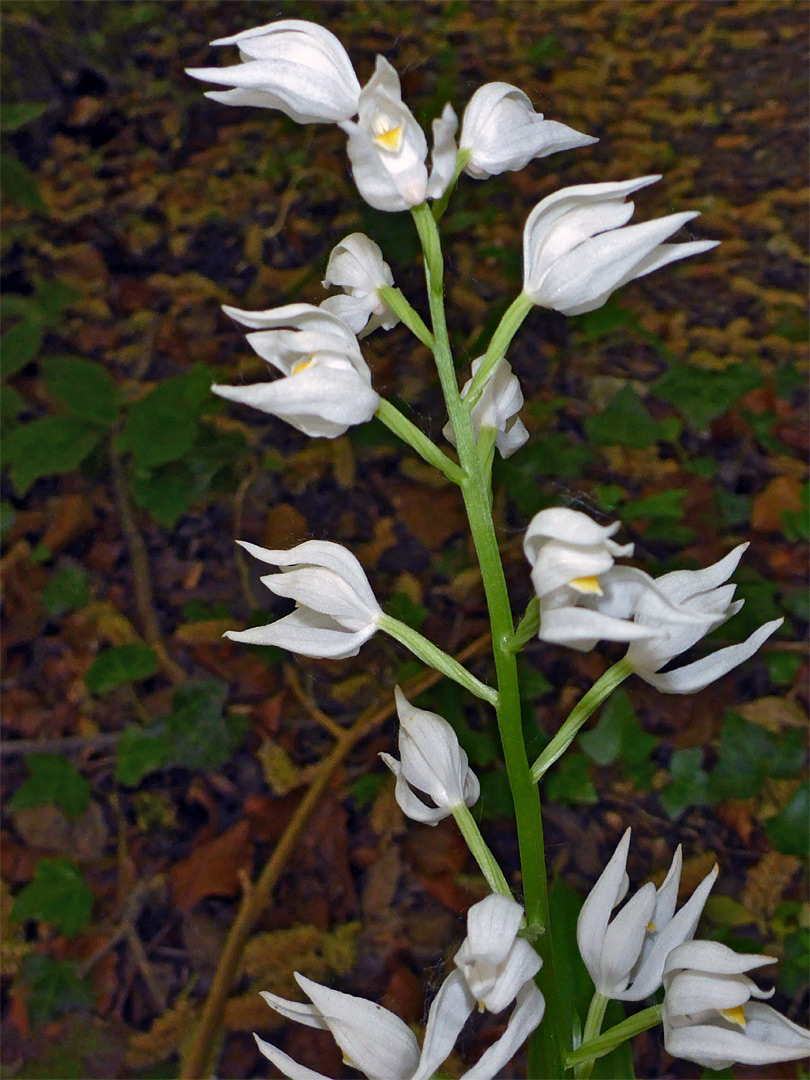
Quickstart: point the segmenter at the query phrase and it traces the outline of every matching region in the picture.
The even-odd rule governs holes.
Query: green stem
[[[596,991],[592,997],[583,1033],[583,1044],[591,1042],[599,1036],[609,998]],[[588,1058],[577,1066],[574,1071],[576,1080],[590,1080],[593,1070],[593,1058]]]
[[[451,481],[460,485],[464,479],[464,471],[426,435],[390,402],[382,398],[375,415],[390,430],[407,444],[428,463],[438,469]]]
[[[662,1006],[658,1005],[648,1008],[624,1020],[604,1033],[586,1041],[576,1050],[566,1056],[566,1066],[570,1068],[593,1061],[604,1056],[629,1039],[660,1024],[662,1016]]]
[[[497,707],[498,699],[498,692],[479,680],[462,665],[417,631],[391,616],[384,614],[378,617],[377,624],[378,628],[404,645],[422,661],[455,681],[476,696]]]
[[[488,378],[499,360],[505,355],[514,336],[535,303],[522,292],[507,309],[493,335],[483,360],[472,381],[472,385],[465,399],[470,408],[478,401]]]
[[[466,476],[462,491],[480,567],[489,610],[499,698],[497,716],[504,758],[515,808],[527,924],[537,936],[536,946],[545,963],[537,979],[546,999],[546,1018],[537,1030],[530,1049],[530,1074],[534,1077],[562,1077],[565,1040],[549,922],[549,906],[539,789],[531,777],[523,735],[516,659],[507,646],[515,628],[490,506],[489,491],[482,469],[467,400],[461,401],[446,324],[443,297],[443,262],[437,226],[426,203],[411,210],[422,245],[434,337],[436,363],[456,441],[459,459]]]
[[[513,894],[497,861],[482,836],[476,822],[467,806],[463,803],[453,808],[453,816],[463,837],[480,868],[492,891],[514,900]]]
[[[534,780],[538,781],[548,769],[567,749],[583,725],[597,709],[634,670],[629,662],[623,658],[606,671],[600,679],[591,687],[574,708],[566,720],[535,762],[531,770]]]
[[[378,295],[418,339],[432,351],[434,346],[433,336],[418,313],[410,304],[400,290],[391,286],[384,285],[378,287],[376,291]]]

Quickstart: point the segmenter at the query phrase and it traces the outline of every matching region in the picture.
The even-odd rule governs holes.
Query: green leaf
[[[538,669],[532,666],[526,657],[520,656],[517,661],[519,681],[519,690],[521,701],[533,703],[539,698],[553,690],[553,686],[544,674]]]
[[[130,643],[112,647],[97,655],[84,677],[84,681],[90,691],[97,694],[105,693],[120,685],[149,678],[159,670],[159,661],[155,650],[146,645],[138,643]]]
[[[778,686],[792,686],[796,679],[804,661],[802,656],[784,652],[772,651],[767,653],[765,657],[769,675],[770,681]]]
[[[200,365],[185,374],[166,380],[130,408],[121,444],[132,453],[136,466],[148,469],[183,458],[194,444],[199,428],[199,417],[205,409],[213,404],[210,388],[213,378],[208,368]]]
[[[0,373],[4,380],[10,378],[37,356],[40,350],[44,333],[44,322],[40,314],[32,307],[19,322],[0,337]]]
[[[730,712],[726,714],[720,740],[718,763],[709,776],[708,790],[712,801],[751,798],[759,793],[765,780],[769,778],[786,779],[797,775],[803,770],[804,752],[804,736],[802,731],[794,729],[779,733],[772,733],[756,723]]]
[[[39,192],[35,176],[17,157],[9,152],[0,153],[0,190],[5,197],[31,210],[42,213],[47,211]]]
[[[599,765],[605,766],[621,761],[628,776],[639,790],[648,788],[655,770],[649,758],[659,742],[654,736],[646,734],[641,728],[629,697],[623,688],[614,693],[602,709],[598,723],[593,729],[580,735],[579,742],[586,754]]]
[[[163,767],[170,761],[171,742],[162,724],[145,729],[132,725],[125,728],[118,743],[114,777],[117,783],[135,787],[144,776]]]
[[[83,421],[73,417],[46,417],[20,426],[11,432],[5,441],[4,455],[10,466],[10,475],[16,489],[21,495],[26,493],[39,477],[70,472],[77,468],[98,442],[99,432],[89,426]]]
[[[28,987],[27,1010],[33,1026],[37,1028],[47,1021],[74,1010],[89,1010],[93,1004],[93,994],[90,985],[78,976],[73,963],[66,960],[58,960],[41,953],[29,953],[22,958],[19,980],[21,985]]]
[[[494,769],[479,775],[481,794],[475,808],[480,815],[482,819],[489,820],[495,818],[508,818],[514,821],[515,811],[507,774],[505,770]]]
[[[57,327],[65,310],[81,297],[81,293],[73,287],[57,279],[35,279],[36,287],[35,304],[49,326]]]
[[[158,524],[168,529],[173,528],[179,519],[188,509],[195,497],[193,473],[186,461],[178,461],[169,463],[153,471],[134,469],[130,476],[130,487],[136,504],[150,514]]]
[[[673,751],[669,765],[672,781],[659,791],[659,799],[664,810],[672,820],[676,820],[690,806],[705,805],[711,802],[709,795],[709,779],[702,767],[703,753],[701,747]]]
[[[16,518],[16,511],[12,504],[7,499],[0,501],[0,537],[5,536],[6,532],[12,527]]]
[[[611,298],[601,307],[595,310],[573,318],[572,323],[577,328],[589,339],[596,339],[620,329],[629,328],[633,329],[638,325],[636,316],[628,309],[623,308]]]
[[[361,809],[371,804],[387,781],[387,776],[381,773],[365,773],[352,782],[348,789],[357,808]]]
[[[428,614],[428,610],[422,605],[415,602],[404,592],[398,592],[391,597],[386,606],[389,614],[416,630],[420,630]]]
[[[77,865],[64,858],[46,858],[39,859],[36,866],[33,880],[16,895],[10,918],[15,922],[36,919],[52,924],[59,932],[68,937],[77,935],[91,919],[94,901],[93,894],[84,881]]]
[[[597,793],[589,774],[589,763],[584,754],[574,752],[566,754],[548,773],[544,782],[544,797],[551,802],[573,805],[594,805],[599,801]]]
[[[792,998],[796,997],[807,983],[807,973],[810,968],[810,929],[801,926],[785,937],[783,943],[783,955],[781,959],[777,976],[777,982],[781,991]]]
[[[69,356],[47,357],[42,363],[45,385],[51,395],[64,403],[79,418],[108,428],[114,423],[117,415],[117,395],[115,383],[109,373],[100,364],[81,358]]]
[[[493,467],[494,482],[504,488],[510,500],[526,515],[534,514],[540,507],[542,501],[541,488],[538,482],[539,477],[553,477],[555,481],[568,481],[580,478],[594,455],[588,446],[572,442],[569,435],[554,432],[547,436],[534,440],[517,455],[505,461],[498,456]]]
[[[170,759],[172,763],[195,769],[211,770],[221,765],[232,756],[244,737],[248,721],[246,717],[239,715],[224,717],[223,710],[227,694],[227,685],[219,679],[188,680],[174,694],[171,713],[165,722],[165,730],[170,746]]]
[[[761,375],[756,365],[740,362],[720,371],[712,371],[686,364],[676,363],[651,386],[652,392],[658,397],[676,406],[693,429],[704,430],[712,420],[724,414],[734,402],[747,393],[761,385]]]
[[[0,131],[5,134],[12,133],[41,116],[49,107],[50,102],[21,102],[19,103],[6,103],[0,104]]]
[[[805,781],[797,790],[785,807],[777,814],[768,820],[765,827],[768,836],[775,848],[783,854],[802,858],[806,858],[810,837],[808,827],[810,819],[810,781]]]
[[[30,807],[51,804],[59,805],[70,818],[78,818],[87,807],[90,797],[90,786],[88,782],[70,761],[61,756],[48,754],[34,754],[26,756],[25,761],[29,777],[9,801],[9,809],[15,811]]]
[[[43,590],[42,601],[47,612],[52,616],[57,617],[85,606],[90,600],[89,575],[82,566],[70,563],[58,569],[53,575]]]
[[[801,510],[782,510],[781,516],[785,538],[793,543],[810,540],[810,481],[806,481],[803,485],[800,493],[801,503]]]
[[[752,500],[750,496],[732,493],[717,485],[714,490],[714,499],[722,522],[726,527],[731,529],[748,525],[751,519],[752,507]]]
[[[677,521],[681,519],[684,513],[683,502],[689,493],[684,489],[668,489],[625,504],[622,509],[622,518],[627,521],[636,521],[644,518],[672,520]]]
[[[597,445],[626,447],[633,449],[646,449],[655,443],[659,437],[659,427],[653,419],[632,386],[628,383],[623,386],[600,414],[585,419],[585,429],[591,441]]]

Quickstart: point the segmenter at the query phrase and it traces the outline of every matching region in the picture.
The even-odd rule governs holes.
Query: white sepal
[[[451,725],[439,715],[413,706],[406,699],[400,688],[396,686],[395,693],[397,710],[400,722],[398,743],[401,762],[386,753],[379,754],[397,778],[396,791],[397,802],[408,817],[432,825],[451,814],[454,807],[462,805],[473,806],[481,792],[479,782],[468,765],[468,760]],[[435,806],[428,806],[414,793],[413,788],[429,796]]]
[[[431,169],[428,181],[427,194],[430,199],[438,199],[444,194],[452,179],[455,171],[458,151],[455,140],[455,135],[458,125],[458,119],[451,105],[446,103],[440,117],[432,121],[433,147],[431,157]]]
[[[360,232],[348,235],[331,252],[322,284],[326,288],[333,284],[343,289],[345,293],[329,297],[321,303],[320,307],[341,319],[356,334],[366,335],[379,326],[388,331],[399,322],[398,318],[376,292],[382,286],[393,286],[394,278],[390,268],[383,258],[379,246],[367,236]]]
[[[241,546],[261,561],[283,567],[283,573],[264,576],[261,581],[275,594],[293,599],[299,605],[292,613],[273,623],[239,632],[229,630],[225,636],[245,643],[277,646],[306,656],[340,658],[356,655],[361,645],[374,634],[381,611],[360,563],[351,553],[340,545],[326,541],[308,541],[288,550],[273,550],[240,541]]]
[[[525,402],[518,378],[513,374],[511,365],[502,357],[493,369],[485,384],[480,397],[471,410],[472,423],[477,439],[483,428],[492,428],[497,432],[495,444],[503,458],[509,457],[529,439],[529,433],[517,415]],[[442,430],[442,434],[453,446],[457,445],[452,425],[449,420]],[[472,361],[471,370],[474,377],[484,358],[479,357]],[[472,384],[472,378],[463,385],[460,398],[465,399]]]
[[[493,82],[480,87],[473,95],[464,112],[459,148],[469,151],[470,157],[465,170],[472,178],[481,179],[507,171],[521,170],[532,158],[541,158],[556,152],[592,144],[599,140],[580,133],[559,122],[544,120],[543,115],[535,112],[527,95],[513,85],[503,82]]]
[[[599,308],[618,287],[674,261],[706,251],[717,245],[715,241],[698,241],[679,244],[664,244],[665,240],[698,214],[691,212],[679,213],[649,222],[627,226],[635,205],[624,202],[626,196],[660,179],[656,174],[625,182],[581,185],[563,189],[542,200],[529,215],[524,231],[524,291],[537,305],[557,310],[567,315],[581,314]]]
[[[299,123],[345,121],[357,113],[360,86],[348,55],[338,39],[324,27],[306,20],[289,19],[272,23],[213,41],[212,46],[238,44],[242,63],[228,67],[187,69],[187,74],[198,79],[235,88],[230,90],[209,92],[206,96],[227,105],[249,105],[280,110]]]

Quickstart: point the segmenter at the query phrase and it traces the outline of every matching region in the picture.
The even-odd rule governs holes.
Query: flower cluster
[[[539,639],[585,651],[592,649],[598,640],[629,642],[626,660],[639,677],[665,693],[689,693],[700,690],[752,656],[784,620],[778,619],[762,625],[743,643],[727,647],[674,670],[660,670],[740,610],[744,601],[733,601],[735,586],[724,584],[736,568],[748,545],[743,543],[711,567],[696,571],[675,571],[654,579],[639,569],[615,565],[615,558],[632,555],[633,544],[621,546],[611,539],[620,525],[601,526],[581,511],[557,507],[539,512],[531,521],[524,540],[524,552],[532,567],[532,579],[540,604]]]
[[[346,1061],[370,1080],[430,1080],[451,1051],[460,1032],[475,1008],[498,1014],[514,1003],[505,1031],[461,1080],[490,1080],[503,1068],[541,1021],[546,1004],[533,980],[542,963],[528,942],[517,936],[524,916],[520,905],[502,896],[492,895],[470,908],[467,919],[467,935],[455,957],[455,969],[445,980],[431,1005],[421,1049],[411,1029],[393,1013],[365,999],[330,989],[297,973],[295,979],[312,1004],[292,1002],[271,993],[263,993],[264,1001],[282,1016],[314,1028],[330,1030]],[[260,1051],[286,1076],[296,1080],[329,1080],[299,1064],[281,1050],[256,1036]]]

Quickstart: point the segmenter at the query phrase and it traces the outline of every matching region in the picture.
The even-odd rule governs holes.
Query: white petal
[[[755,1010],[768,1010],[774,1019],[762,1020],[752,1033],[750,1021],[746,1030],[712,1024],[696,1025],[675,1028],[665,1024],[665,1046],[670,1054],[712,1069],[728,1068],[734,1064],[763,1065],[786,1061],[799,1060],[810,1054],[810,1033],[786,1020],[770,1007],[753,1004],[745,1008],[746,1015]]]
[[[491,1080],[510,1060],[540,1023],[545,1012],[545,1003],[542,993],[532,982],[528,982],[518,994],[515,1008],[510,1017],[506,1030],[499,1040],[485,1051],[475,1066],[463,1074],[461,1080]]]
[[[395,797],[398,804],[405,815],[413,820],[433,826],[450,814],[450,810],[445,807],[429,807],[416,796],[409,786],[402,770],[401,763],[387,753],[379,753],[380,757],[396,777]]]
[[[618,521],[606,526],[601,526],[586,514],[569,508],[561,507],[554,507],[539,512],[532,519],[527,529],[524,540],[524,551],[529,562],[534,565],[540,540],[552,539],[571,543],[580,546],[598,545],[616,533],[621,525]]]
[[[271,624],[255,627],[242,631],[227,631],[224,636],[230,639],[248,644],[276,646],[305,656],[340,659],[356,656],[362,644],[372,636],[376,628],[372,626],[365,630],[355,633],[350,633],[340,628],[335,622],[306,609],[299,609]],[[332,626],[323,626],[327,620]]]
[[[675,571],[656,578],[656,584],[661,592],[674,603],[680,603],[698,594],[712,590],[725,583],[737,567],[750,543],[744,543],[739,545],[716,563],[706,568],[694,571],[688,570]]]
[[[262,1039],[254,1033],[254,1038],[260,1051],[283,1075],[291,1080],[331,1080],[323,1074],[311,1070],[300,1064],[272,1044]]]
[[[547,610],[541,606],[541,618],[538,638],[549,643],[561,644],[587,651],[599,640],[626,642],[655,636],[655,631],[624,619],[617,619],[586,608],[572,607],[564,607]]]
[[[427,192],[429,198],[434,199],[440,198],[445,192],[453,176],[456,167],[457,149],[454,136],[458,126],[457,117],[451,105],[447,102],[440,117],[433,120],[432,126],[433,140],[432,163]]]
[[[420,1054],[417,1041],[410,1029],[401,1019],[382,1007],[366,999],[333,990],[296,973],[296,980],[321,1013],[346,1059],[373,1080],[400,1080],[413,1074],[417,1068]]]
[[[611,921],[605,934],[600,962],[600,976],[596,986],[597,990],[609,997],[613,997],[625,989],[628,977],[640,955],[645,935],[655,904],[655,886],[649,882],[632,896]]]
[[[289,549],[265,549],[258,545],[243,541],[236,542],[256,559],[269,564],[283,567],[288,566],[307,565],[320,566],[332,570],[349,583],[370,611],[381,612],[362,566],[357,558],[347,549],[341,545],[330,541],[310,540]]]
[[[518,938],[514,943],[501,967],[493,987],[481,998],[487,1010],[497,1014],[511,1004],[519,991],[527,982],[532,980],[542,966],[542,960],[528,941]]]
[[[421,1056],[417,1072],[408,1080],[429,1080],[452,1050],[461,1030],[475,1007],[475,1001],[460,972],[454,971],[444,981],[431,1005],[425,1032]]]
[[[718,942],[696,940],[687,942],[673,950],[668,957],[665,967],[665,975],[681,969],[691,969],[724,975],[735,975],[776,963],[776,958],[760,954],[741,954]]]
[[[756,631],[743,643],[721,649],[704,658],[672,671],[654,673],[638,671],[639,676],[662,692],[669,693],[692,693],[704,688],[750,658],[761,646],[783,623],[781,618],[765,624]]]
[[[577,923],[577,942],[581,956],[594,982],[598,975],[602,949],[608,924],[613,910],[626,886],[626,866],[632,829],[628,828],[623,835],[613,855],[586,898],[580,911]]]
[[[749,977],[743,974],[723,975],[690,969],[680,971],[673,977],[666,990],[666,1012],[673,1021],[680,1017],[700,1017],[705,1014],[733,1009],[745,1004],[752,997],[770,997],[774,991],[761,991]]]

